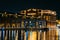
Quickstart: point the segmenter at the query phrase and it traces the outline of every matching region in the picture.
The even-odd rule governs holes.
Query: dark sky
[[[48,9],[55,10],[59,16],[60,12],[60,1],[58,0],[52,0],[54,1],[50,0],[0,0],[0,11],[4,11],[15,12],[19,12],[21,10],[31,8],[37,8],[44,9]]]

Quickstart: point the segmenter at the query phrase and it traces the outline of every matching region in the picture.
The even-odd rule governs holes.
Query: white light
[[[54,14],[54,12],[51,13]]]
[[[31,9],[34,11],[36,11],[36,9]]]
[[[30,22],[31,24],[31,21]]]
[[[30,9],[26,10],[28,11],[32,10]]]
[[[2,15],[3,17],[3,14]]]
[[[60,26],[60,24],[57,24],[57,27]]]

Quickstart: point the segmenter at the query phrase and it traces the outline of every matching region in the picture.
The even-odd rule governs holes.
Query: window
[[[17,27],[19,28],[20,27],[20,23],[17,23]]]
[[[28,27],[35,27],[35,23],[33,19],[33,21],[30,20],[28,25],[30,26]]]
[[[46,16],[46,20],[49,20],[49,16]]]
[[[24,21],[21,22],[21,27],[24,27]]]
[[[24,27],[27,27],[28,25],[28,21],[24,21]]]
[[[52,15],[51,20],[52,21],[56,21],[56,17],[53,17]]]
[[[27,13],[27,15],[36,15],[36,13]]]
[[[42,25],[42,21],[38,21],[39,26],[41,29]]]
[[[51,16],[49,16],[49,22],[51,20]]]

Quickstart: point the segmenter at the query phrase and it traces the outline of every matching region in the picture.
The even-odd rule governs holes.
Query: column
[[[40,40],[40,31],[38,31],[38,40]]]
[[[1,36],[1,40],[5,40],[4,39],[5,32],[3,27],[2,29]]]
[[[24,32],[24,40],[27,40],[27,34],[28,33]]]
[[[21,30],[21,40],[24,40],[24,32],[25,34],[24,30]],[[21,25],[22,28],[26,28],[24,26],[24,20],[22,20]]]
[[[44,32],[44,40],[46,40],[45,37],[46,39],[46,34],[45,33],[47,32]]]
[[[56,38],[55,36],[56,40],[58,40],[58,37],[60,33],[57,31],[60,29],[56,29]]]
[[[1,34],[2,34],[0,29],[0,40],[1,40]]]
[[[18,40],[18,29],[15,36],[15,40]]]
[[[3,40],[7,40],[8,36],[7,38],[8,34],[8,30],[6,30],[5,39]]]
[[[15,35],[14,37],[14,31],[16,30],[12,30],[12,40],[14,40]]]
[[[44,31],[40,34],[41,36],[41,40],[46,40],[46,32]]]
[[[21,31],[21,40],[24,40],[24,33],[25,33],[22,29]]]

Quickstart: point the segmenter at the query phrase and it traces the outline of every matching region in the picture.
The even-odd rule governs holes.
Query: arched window
[[[9,28],[11,25],[8,23],[6,23],[6,28]]]
[[[16,27],[16,26],[13,22],[12,24],[12,28]]]
[[[17,28],[20,28],[20,23],[17,23]]]

